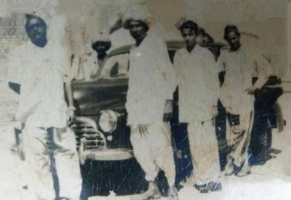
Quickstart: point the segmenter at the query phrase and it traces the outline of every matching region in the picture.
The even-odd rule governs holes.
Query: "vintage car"
[[[76,135],[78,147],[80,154],[81,166],[83,181],[83,188],[82,195],[85,200],[90,196],[108,196],[112,191],[118,195],[130,195],[142,193],[147,189],[147,184],[144,178],[144,173],[135,159],[132,151],[132,147],[130,143],[130,133],[129,128],[126,124],[126,118],[127,114],[125,109],[126,97],[128,86],[128,76],[127,71],[117,69],[119,64],[115,64],[110,70],[107,76],[101,76],[104,67],[100,68],[96,79],[88,81],[77,81],[73,84],[75,108],[77,108],[76,113],[76,122],[73,127]],[[174,95],[174,115],[171,121],[172,141],[175,153],[176,169],[177,173],[176,180],[177,183],[185,179],[192,169],[187,136],[187,125],[178,123],[178,90]],[[216,121],[216,131],[221,149],[220,153],[221,161],[221,165],[224,165],[226,152],[224,148],[225,146],[225,111],[221,104],[219,108],[220,114]],[[169,56],[172,62],[176,51],[184,46],[184,43],[180,41],[167,41],[167,45]],[[120,55],[128,55],[130,46],[126,46],[114,50],[108,55],[108,59],[116,57]],[[216,59],[219,55],[220,49],[224,44],[215,44],[203,45],[213,53]],[[159,176],[159,187],[162,195],[166,194],[165,178],[162,173]],[[223,83],[223,74],[221,74],[220,79]]]
[[[147,183],[144,178],[144,173],[133,156],[132,147],[130,143],[130,133],[129,128],[126,124],[126,117],[127,115],[125,107],[128,84],[127,70],[121,74],[116,63],[111,69],[107,76],[101,76],[103,68],[100,68],[96,79],[88,81],[77,81],[73,84],[75,107],[77,108],[76,113],[76,122],[74,126],[79,151],[82,165],[82,174],[84,182],[82,194],[84,198],[95,195],[106,196],[112,191],[119,195],[130,195],[144,192],[147,188]],[[167,42],[169,57],[172,59],[176,50],[183,47],[183,43],[178,41]],[[121,55],[128,55],[130,46],[126,46],[112,51],[108,56],[108,60]],[[165,182],[161,177],[161,183]]]
[[[140,193],[147,189],[147,185],[144,179],[144,173],[134,158],[129,138],[130,131],[128,126],[126,126],[126,118],[127,114],[125,109],[126,97],[128,86],[128,79],[127,72],[118,69],[119,65],[114,65],[106,76],[101,76],[102,71],[109,69],[100,68],[96,79],[88,81],[76,81],[73,86],[77,120],[74,128],[77,138],[82,166],[82,173],[84,181],[83,196],[102,195],[109,195],[110,191],[114,191],[117,195],[128,195]],[[191,160],[189,154],[188,148],[186,126],[178,123],[177,91],[174,96],[175,97],[174,116],[171,122],[174,135],[173,140],[173,144],[177,156],[175,156],[177,171],[177,183],[191,171]],[[184,46],[183,41],[168,41],[167,46],[170,60],[172,61],[176,51]],[[107,61],[120,55],[128,55],[130,46],[126,46],[112,51],[108,56],[109,57]],[[159,177],[161,194],[165,194],[165,179],[162,172]],[[208,47],[216,56],[219,51],[220,44],[216,44]],[[123,71],[123,73],[118,72]]]

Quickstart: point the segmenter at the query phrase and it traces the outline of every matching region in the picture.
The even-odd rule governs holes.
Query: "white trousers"
[[[198,121],[196,122],[192,122],[188,124],[188,134],[190,150],[192,158],[192,162],[194,170],[194,175],[192,178],[191,182],[199,184],[205,184],[211,181],[218,181],[220,174],[219,154],[218,151],[218,144],[215,132],[215,128],[212,121],[207,121],[202,124],[202,123]]]
[[[229,157],[233,158],[234,162],[235,165],[238,166],[242,165],[244,162],[248,160],[248,153],[247,148],[249,147],[251,135],[251,130],[253,122],[253,112],[246,112],[241,114],[240,115],[240,125],[237,126],[236,130],[233,130],[230,126],[228,122],[227,125],[227,136],[228,146],[232,147],[232,150]]]
[[[130,138],[133,149],[134,155],[142,168],[146,174],[145,179],[148,181],[154,181],[160,169],[163,170],[170,186],[174,186],[176,173],[175,170],[175,166],[171,141],[170,131],[170,127],[168,123],[157,123],[145,125],[131,126],[131,134]]]
[[[23,135],[23,142],[27,165],[31,170],[31,174],[29,174],[29,181],[28,188],[34,192],[35,192],[35,199],[53,200],[55,197],[55,193],[51,170],[51,160],[49,155],[49,151],[47,143],[49,138],[49,134],[45,128],[25,127]],[[76,200],[79,199],[82,186],[82,181],[80,171],[78,155],[76,149],[76,143],[74,134],[71,130],[52,128],[53,132],[54,150],[55,167],[56,167],[58,179],[59,179],[60,197],[65,197]]]

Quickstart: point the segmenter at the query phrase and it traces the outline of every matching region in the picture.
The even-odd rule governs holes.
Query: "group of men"
[[[176,176],[169,121],[172,115],[173,94],[178,86],[179,90],[179,121],[188,124],[188,135],[194,173],[189,182],[201,193],[221,190],[219,157],[218,152],[218,146],[215,131],[214,120],[218,113],[217,104],[219,98],[229,114],[239,116],[239,123],[234,124],[230,123],[229,129],[232,140],[232,150],[225,171],[225,175],[231,175],[244,176],[250,173],[250,166],[248,162],[248,148],[253,118],[254,90],[261,88],[271,73],[269,63],[258,53],[240,45],[240,34],[236,26],[230,25],[226,26],[224,32],[224,39],[229,43],[229,47],[223,48],[217,62],[211,51],[200,46],[197,42],[200,29],[196,23],[190,20],[186,20],[178,27],[186,45],[175,53],[173,65],[170,60],[165,42],[157,36],[147,34],[150,27],[150,14],[145,8],[139,8],[137,13],[134,9],[125,12],[122,18],[122,26],[129,31],[136,43],[130,48],[129,59],[129,87],[127,95],[126,109],[128,114],[127,123],[131,131],[130,139],[135,157],[145,173],[145,178],[149,183],[149,189],[141,195],[132,199],[150,199],[159,192],[155,181],[160,170],[164,170],[169,186],[168,197],[173,200],[178,199],[177,190],[174,185]],[[19,107],[16,116],[16,120],[24,124],[23,137],[26,159],[32,170],[31,177],[27,187],[35,191],[35,199],[50,200],[55,198],[54,186],[51,171],[51,161],[55,165],[60,185],[60,199],[66,199],[75,200],[80,199],[81,180],[78,158],[74,144],[74,134],[67,127],[67,116],[74,111],[71,82],[75,79],[68,67],[70,63],[64,47],[59,44],[47,39],[47,23],[36,14],[26,14],[26,21],[25,28],[30,41],[17,50],[11,57],[12,66],[22,66],[19,79],[10,81],[21,84]],[[225,71],[224,84],[220,87],[218,76],[220,71]],[[54,153],[49,153],[48,140],[52,140]],[[252,84],[252,76],[258,77],[257,83]],[[102,48],[96,43],[93,47],[101,52]],[[102,61],[107,55],[98,55],[98,59]],[[65,91],[67,98],[67,105],[64,96]]]
[[[149,189],[140,199],[147,199],[155,195],[157,188],[155,184],[155,179],[160,168],[164,171],[170,187],[169,192],[169,197],[177,200],[177,192],[174,186],[175,168],[170,137],[170,129],[167,122],[172,110],[173,93],[178,86],[179,90],[179,121],[188,124],[188,136],[194,171],[192,178],[188,180],[196,189],[202,193],[221,190],[219,157],[217,140],[215,132],[214,120],[218,113],[217,105],[219,99],[229,115],[238,117],[237,121],[229,120],[229,144],[232,148],[225,170],[225,175],[231,175],[244,176],[250,173],[250,166],[248,156],[248,149],[253,119],[254,92],[265,84],[272,71],[268,61],[258,52],[242,46],[240,42],[240,33],[235,25],[227,25],[224,30],[224,38],[230,46],[222,48],[218,61],[210,51],[196,43],[199,32],[198,24],[190,20],[185,20],[179,28],[181,34],[184,39],[186,46],[175,53],[173,66],[170,61],[165,44],[161,39],[153,35],[147,35],[150,25],[148,21],[149,15],[145,12],[137,15],[133,12],[123,17],[123,27],[129,30],[136,43],[130,50],[129,85],[126,107],[128,114],[127,122],[131,129],[131,138],[134,154],[146,174],[145,178],[150,184]],[[224,83],[220,88],[219,75],[221,71],[225,72]],[[252,77],[259,77],[253,85]]]

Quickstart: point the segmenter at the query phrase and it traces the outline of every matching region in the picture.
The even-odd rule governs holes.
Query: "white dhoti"
[[[188,132],[189,144],[192,157],[192,162],[194,169],[194,175],[191,182],[199,184],[205,184],[211,181],[218,181],[220,174],[219,156],[218,151],[218,145],[215,133],[215,128],[212,121],[207,121],[203,123],[196,121],[197,122],[192,122],[188,124]]]
[[[175,180],[175,166],[172,147],[171,141],[170,128],[169,124],[161,122],[152,124],[133,126],[131,128],[131,134],[130,138],[133,148],[134,155],[140,165],[144,171],[146,175],[145,179],[148,181],[154,181],[160,169],[164,170],[165,176],[166,176],[170,187],[174,186]]]
[[[227,123],[227,136],[228,144],[232,149],[230,156],[233,160],[233,161],[236,166],[240,166],[246,161],[248,157],[248,153],[247,149],[249,146],[251,134],[251,130],[253,122],[253,113],[251,110],[250,112],[246,112],[240,115],[240,124],[236,127],[239,127],[234,130],[230,127],[229,123]]]
[[[36,192],[36,199],[52,200],[56,197],[54,188],[51,167],[51,162],[49,150],[47,143],[49,140],[49,134],[45,128],[25,127],[23,135],[24,150],[26,155],[26,161],[31,170],[31,173],[28,178],[29,182],[28,187]],[[55,165],[59,181],[60,197],[66,197],[70,199],[79,199],[81,191],[82,183],[79,164],[78,155],[76,151],[76,143],[74,133],[65,129],[67,128],[62,129],[52,128],[53,132],[54,150],[54,155]]]

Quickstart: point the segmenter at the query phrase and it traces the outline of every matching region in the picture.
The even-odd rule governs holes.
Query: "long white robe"
[[[128,90],[126,107],[128,114],[128,119],[127,123],[130,125],[147,124],[159,122],[163,122],[163,118],[165,103],[167,99],[172,99],[176,87],[175,72],[170,60],[165,42],[160,38],[153,36],[147,36],[138,47],[132,46],[130,53],[129,80],[129,88]]]
[[[43,48],[35,47],[30,41],[19,48],[9,56],[9,67],[14,67],[14,72],[19,74],[13,80],[21,85],[21,93],[19,99],[19,107],[16,116],[17,120],[21,121],[31,126],[38,127],[52,127],[62,128],[66,127],[66,110],[67,106],[64,97],[64,82],[65,82],[73,78],[69,66],[69,59],[63,59],[68,57],[67,51],[62,47],[58,45],[49,43]]]
[[[186,48],[181,49],[176,52],[174,59],[174,65],[177,71],[178,82],[179,92],[179,122],[207,121],[212,119],[212,113],[211,111],[212,107],[217,105],[218,96],[219,90],[218,71],[219,69],[216,64],[213,54],[209,50],[198,45],[196,45],[193,50],[189,53]]]
[[[188,123],[188,130],[189,144],[192,158],[192,162],[194,169],[194,175],[190,180],[190,184],[206,184],[211,181],[218,181],[220,174],[218,147],[215,131],[212,119],[213,118],[212,109],[217,106],[219,88],[218,71],[213,54],[209,50],[198,45],[196,45],[193,50],[189,53],[186,48],[181,49],[176,52],[174,59],[174,65],[176,68],[178,76],[179,100],[179,121]]]
[[[258,77],[258,79],[255,83],[254,86],[259,89],[264,85],[268,78],[272,73],[271,67],[267,60],[257,51],[256,51],[242,47],[239,50],[234,52],[229,50],[229,48],[223,48],[217,62],[221,69],[226,71],[223,85],[221,86],[220,99],[229,114],[235,114],[240,116],[240,123],[239,128],[234,134],[228,122],[227,135],[228,145],[233,147],[232,151],[230,155],[234,160],[235,165],[239,166],[246,161],[248,161],[247,157],[248,155],[247,149],[249,145],[250,140],[251,128],[253,123],[254,95],[247,94],[246,90],[252,86],[252,77]],[[231,164],[230,160],[228,164]]]
[[[64,83],[74,78],[72,72],[69,67],[69,58],[66,49],[56,44],[49,43],[43,48],[38,48],[30,42],[20,47],[14,52],[10,54],[10,60],[11,74],[14,70],[15,77],[10,78],[21,85],[21,89],[19,101],[19,106],[16,115],[16,120],[26,123],[23,132],[23,146],[27,165],[30,170],[28,182],[29,188],[31,188],[39,198],[46,198],[53,199],[55,195],[51,173],[47,142],[50,134],[45,129],[50,128],[54,129],[55,156],[56,164],[60,186],[60,195],[72,198],[79,198],[81,190],[82,183],[74,134],[70,131],[66,130],[66,113],[67,107],[64,96]]]

